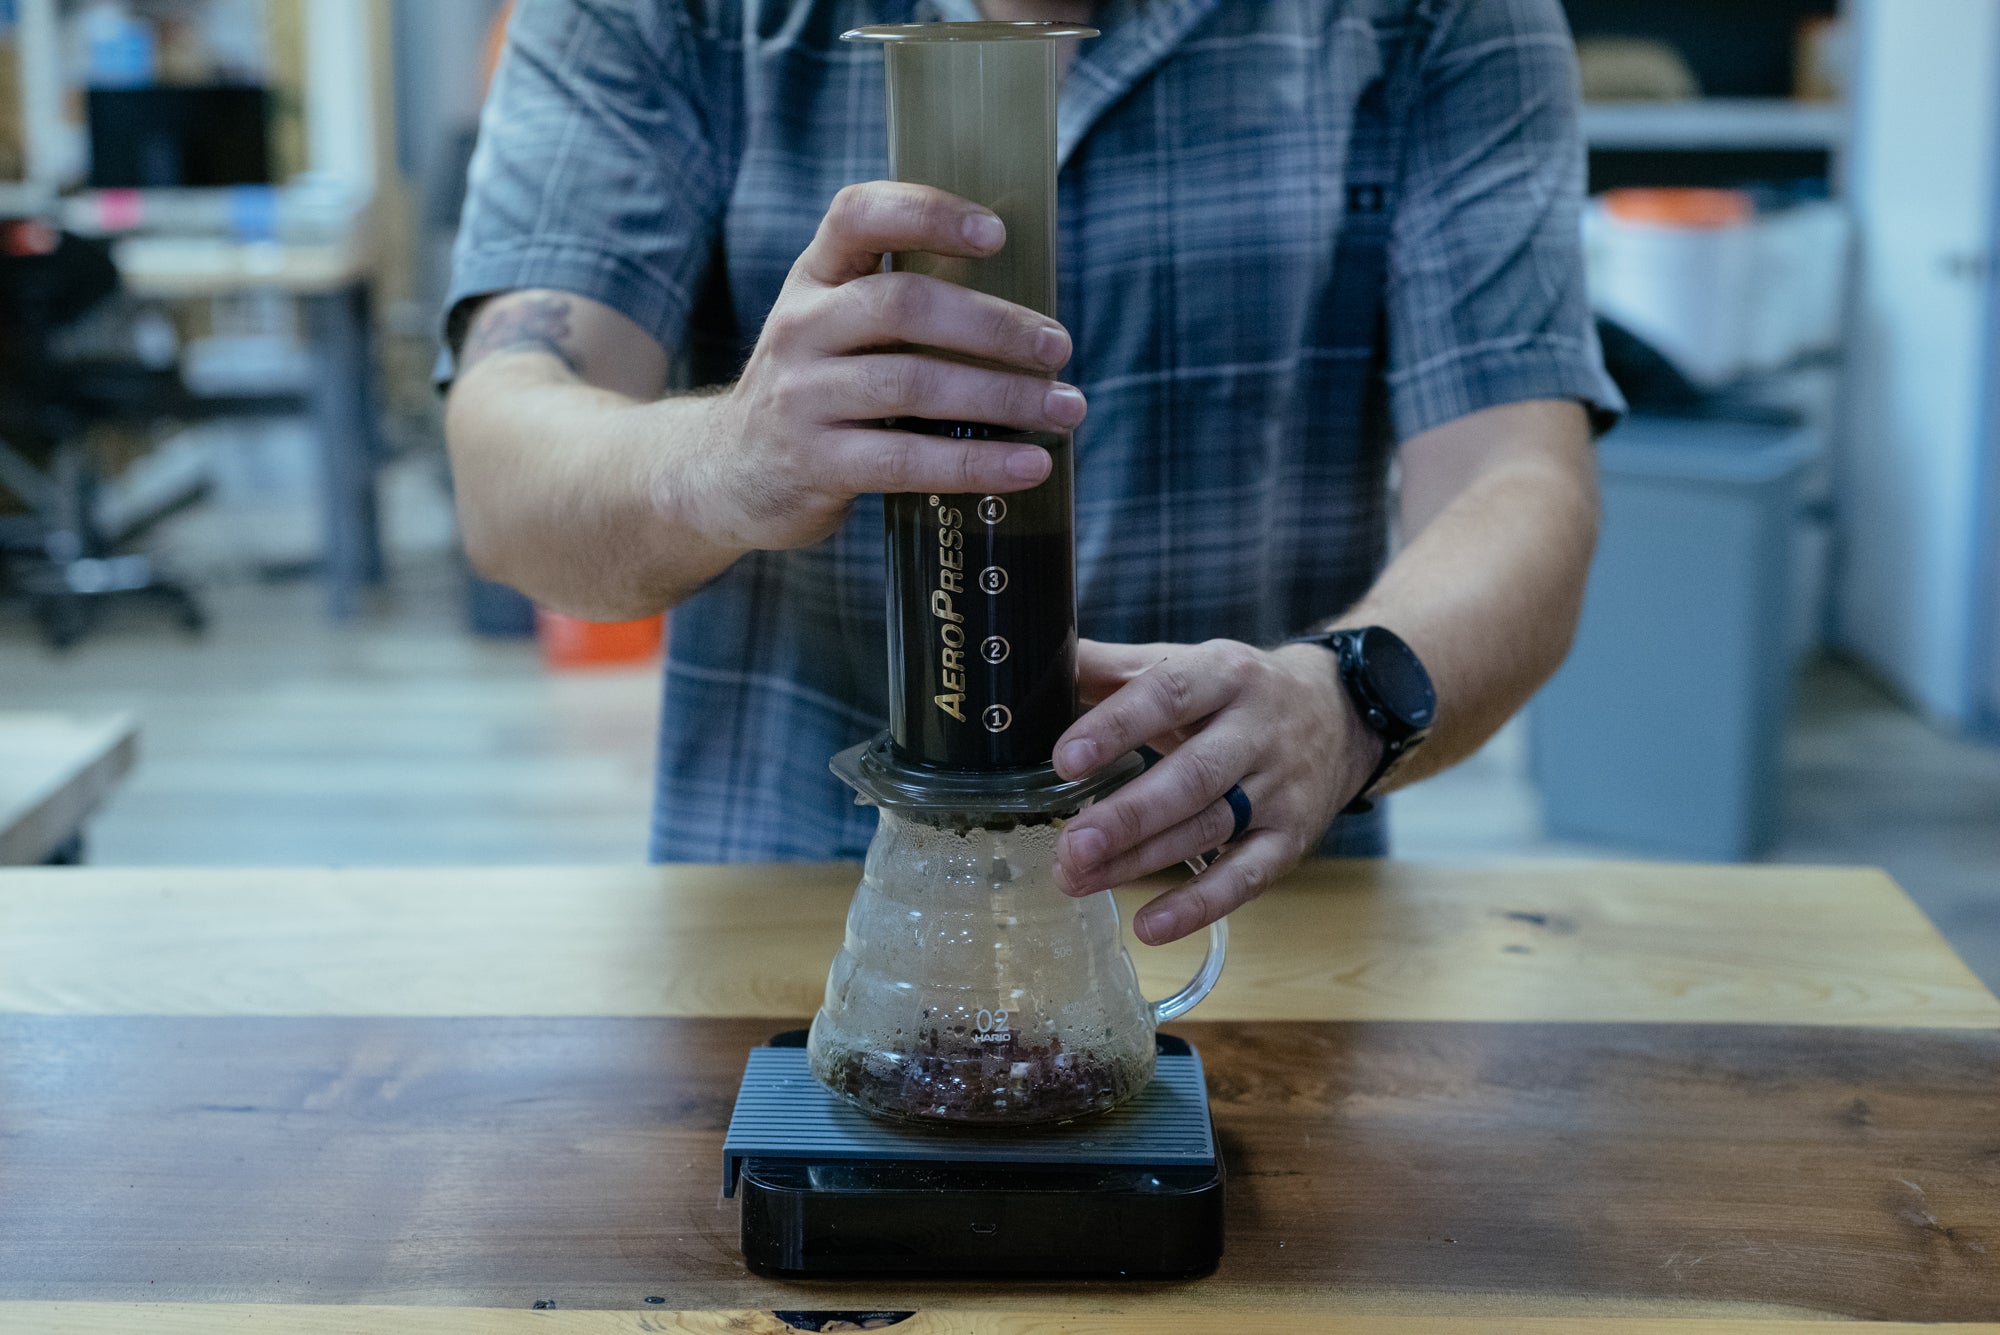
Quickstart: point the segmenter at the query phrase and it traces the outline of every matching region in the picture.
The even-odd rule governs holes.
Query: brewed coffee
[[[813,1024],[809,1046],[814,1075],[868,1111],[907,1119],[999,1124],[1066,1120],[1110,1108],[1146,1086],[1154,1067],[1155,1008],[1144,999],[1120,937],[1116,908],[1108,894],[1072,900],[1053,883],[1054,825],[958,829],[886,808],[848,918],[845,942],[829,973],[825,1002]]]
[[[902,421],[897,426],[965,439],[1020,441],[1038,445],[1051,453],[1051,475],[1035,488],[1005,495],[906,494],[886,497],[891,734],[899,760],[915,765],[959,769],[1026,769],[1049,764],[1054,744],[1077,716],[1071,441],[1067,435],[1014,433],[976,425]]]
[[[915,1053],[845,1053],[837,1055],[820,1078],[831,1088],[872,1113],[916,1120],[1017,1125],[1067,1121],[1112,1107],[1144,1088],[1151,1075],[1151,1065],[1109,1062],[1093,1050],[1067,1051],[1058,1038],[1041,1045],[1025,1045],[1013,1034],[1001,1046],[938,1052],[940,1029],[921,1030]]]

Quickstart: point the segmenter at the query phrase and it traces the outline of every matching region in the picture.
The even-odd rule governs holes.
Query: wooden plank
[[[135,1330],[168,1335],[235,1335],[239,1332],[286,1332],[293,1335],[648,1335],[682,1331],[689,1335],[794,1335],[806,1325],[786,1322],[771,1312],[679,1312],[656,1306],[634,1311],[595,1311],[233,1304],[0,1303],[0,1329],[56,1335],[122,1335]],[[1321,1315],[1304,1328],[1297,1312],[1237,1312],[1228,1314],[1229,1335],[1485,1335],[1592,1335],[1609,1329],[1621,1335],[1830,1335],[1844,1324],[1815,1320],[1689,1320],[1634,1318],[1465,1318]],[[1217,1335],[1214,1313],[1072,1314],[1053,1311],[930,1311],[890,1325],[850,1329],[891,1329],[903,1335]],[[1997,1335],[2000,1324],[1870,1323],[1868,1335]]]
[[[671,1311],[876,1308],[1176,1315],[1246,1311],[1449,1316],[1823,1316],[1938,1321],[2000,1318],[2000,1033],[1814,1027],[1417,1023],[1186,1025],[1204,1053],[1229,1174],[1228,1252],[1217,1275],[1190,1284],[793,1284],[749,1276],[736,1250],[736,1204],[719,1198],[719,1144],[744,1054],[771,1026],[759,1020],[10,1017],[0,1022],[0,1301],[325,1303],[638,1310],[653,1296]]]
[[[857,874],[850,864],[780,866],[433,870],[28,870],[0,873],[0,1011],[87,1014],[450,1015],[802,1015],[816,1008]],[[2000,1005],[1895,885],[1879,870],[1565,863],[1494,870],[1384,862],[1305,864],[1280,887],[1235,915],[1229,967],[1199,1016],[1217,1019],[1546,1020],[2000,1027]],[[1166,995],[1192,971],[1201,943],[1135,951],[1149,995]]]
[[[0,712],[0,867],[41,864],[82,827],[84,822],[132,767],[137,751],[137,725],[129,715],[82,717],[46,712]]]

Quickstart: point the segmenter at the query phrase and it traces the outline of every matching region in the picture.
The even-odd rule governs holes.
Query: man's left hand
[[[1057,846],[1057,878],[1066,893],[1078,896],[1112,888],[1224,846],[1236,823],[1226,793],[1239,786],[1253,810],[1248,828],[1207,871],[1147,904],[1135,918],[1135,932],[1146,944],[1163,944],[1197,931],[1263,892],[1316,845],[1336,815],[1358,791],[1379,758],[1381,743],[1362,723],[1337,675],[1333,655],[1318,645],[1292,645],[1268,651],[1227,639],[1194,644],[1111,645],[1085,640],[1079,643],[1079,690],[1090,710],[1056,743],[1055,767],[1066,779],[1081,777],[1144,744],[1164,755],[1151,769],[1069,820]]]

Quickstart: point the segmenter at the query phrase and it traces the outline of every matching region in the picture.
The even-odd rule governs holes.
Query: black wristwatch
[[[1360,814],[1373,810],[1373,795],[1404,761],[1425,741],[1436,716],[1436,695],[1430,676],[1410,646],[1396,634],[1378,625],[1316,633],[1289,642],[1317,644],[1334,653],[1340,679],[1364,722],[1384,741],[1382,759],[1342,814]]]

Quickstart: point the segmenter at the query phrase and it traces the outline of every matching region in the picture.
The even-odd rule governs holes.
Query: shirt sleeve
[[[571,292],[608,305],[644,328],[671,351],[679,344],[711,256],[729,181],[708,110],[698,43],[682,4],[606,0],[522,0],[511,22],[505,52],[481,118],[445,305],[446,363],[441,371],[448,379],[463,309],[471,298],[507,290],[546,288]]]
[[[1419,66],[1405,143],[1403,177],[1389,243],[1387,380],[1397,436],[1401,440],[1482,408],[1531,399],[1575,399],[1585,404],[1599,432],[1615,423],[1625,404],[1604,369],[1586,293],[1580,227],[1585,161],[1579,123],[1580,90],[1572,41],[1559,0],[1451,0],[1440,5]]]

